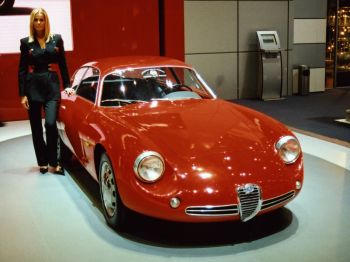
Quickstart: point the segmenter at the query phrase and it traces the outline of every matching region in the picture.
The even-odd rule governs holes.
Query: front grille
[[[254,184],[247,184],[237,188],[237,190],[239,205],[238,205],[241,218],[243,222],[247,221],[252,218],[260,211],[262,202],[261,197],[261,192],[259,186]]]
[[[245,222],[249,220],[255,216],[260,210],[264,210],[286,202],[293,198],[295,195],[295,191],[291,191],[285,194],[269,199],[262,201],[261,191],[259,186],[254,184],[246,184],[241,186],[236,189],[238,198],[238,205],[234,204],[230,205],[215,205],[195,206],[191,206],[187,207],[185,211],[187,215],[196,216],[229,216],[240,215],[241,220]]]
[[[294,197],[295,193],[295,191],[291,191],[287,193],[280,196],[269,199],[263,201],[262,206],[262,210],[270,208],[280,204],[288,201]]]
[[[209,205],[205,206],[193,206],[187,207],[185,211],[187,215],[200,216],[221,216],[238,215],[238,209],[237,205],[220,205],[218,206]]]

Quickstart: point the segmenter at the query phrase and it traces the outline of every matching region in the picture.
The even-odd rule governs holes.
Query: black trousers
[[[49,164],[50,166],[55,167],[58,165],[57,154],[58,156],[58,134],[56,122],[59,103],[59,101],[53,100],[42,102],[29,101],[29,109],[28,111],[32,134],[33,143],[38,165],[41,166],[45,166]],[[44,110],[45,114],[46,141],[45,142],[43,134],[42,117],[42,110]]]

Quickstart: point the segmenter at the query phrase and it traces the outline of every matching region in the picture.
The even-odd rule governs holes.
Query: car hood
[[[214,190],[232,196],[232,184],[237,186],[247,183],[256,183],[265,188],[269,187],[269,192],[280,190],[282,184],[292,187],[290,176],[293,171],[285,165],[278,155],[275,144],[282,135],[293,135],[285,126],[267,116],[253,110],[232,103],[217,99],[209,100],[202,100],[160,101],[135,104],[123,107],[117,114],[114,109],[109,111],[109,118],[121,124],[132,133],[132,137],[137,137],[137,141],[129,143],[130,147],[126,151],[130,153],[128,158],[132,163],[141,152],[146,150],[155,151],[161,154],[165,160],[167,175],[162,184],[165,192],[176,182],[178,188],[186,188],[187,192],[196,192],[200,190]]]
[[[275,142],[281,135],[289,132],[285,127],[276,121],[260,113],[238,105],[218,99],[204,99],[200,100],[194,99],[189,100],[167,101],[154,101],[146,103],[141,103],[125,106],[117,113],[110,112],[110,118],[123,123],[128,129],[133,131],[140,139],[144,145],[144,150],[152,150],[157,151],[165,156],[180,158],[184,161],[210,156],[225,155],[230,156],[234,154],[252,155],[265,152],[274,148]]]

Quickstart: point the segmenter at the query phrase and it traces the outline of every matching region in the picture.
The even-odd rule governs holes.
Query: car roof
[[[104,74],[108,73],[117,69],[123,69],[131,67],[157,67],[162,66],[179,67],[185,67],[192,68],[191,66],[179,60],[171,58],[159,56],[120,56],[118,57],[111,57],[99,59],[91,62],[86,63],[81,67],[88,66],[92,66],[97,68]]]

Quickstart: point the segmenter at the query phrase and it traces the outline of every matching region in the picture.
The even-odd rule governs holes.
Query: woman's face
[[[41,32],[45,30],[45,18],[43,14],[41,13],[37,13],[34,18],[33,27],[34,25],[34,30],[37,32]]]

